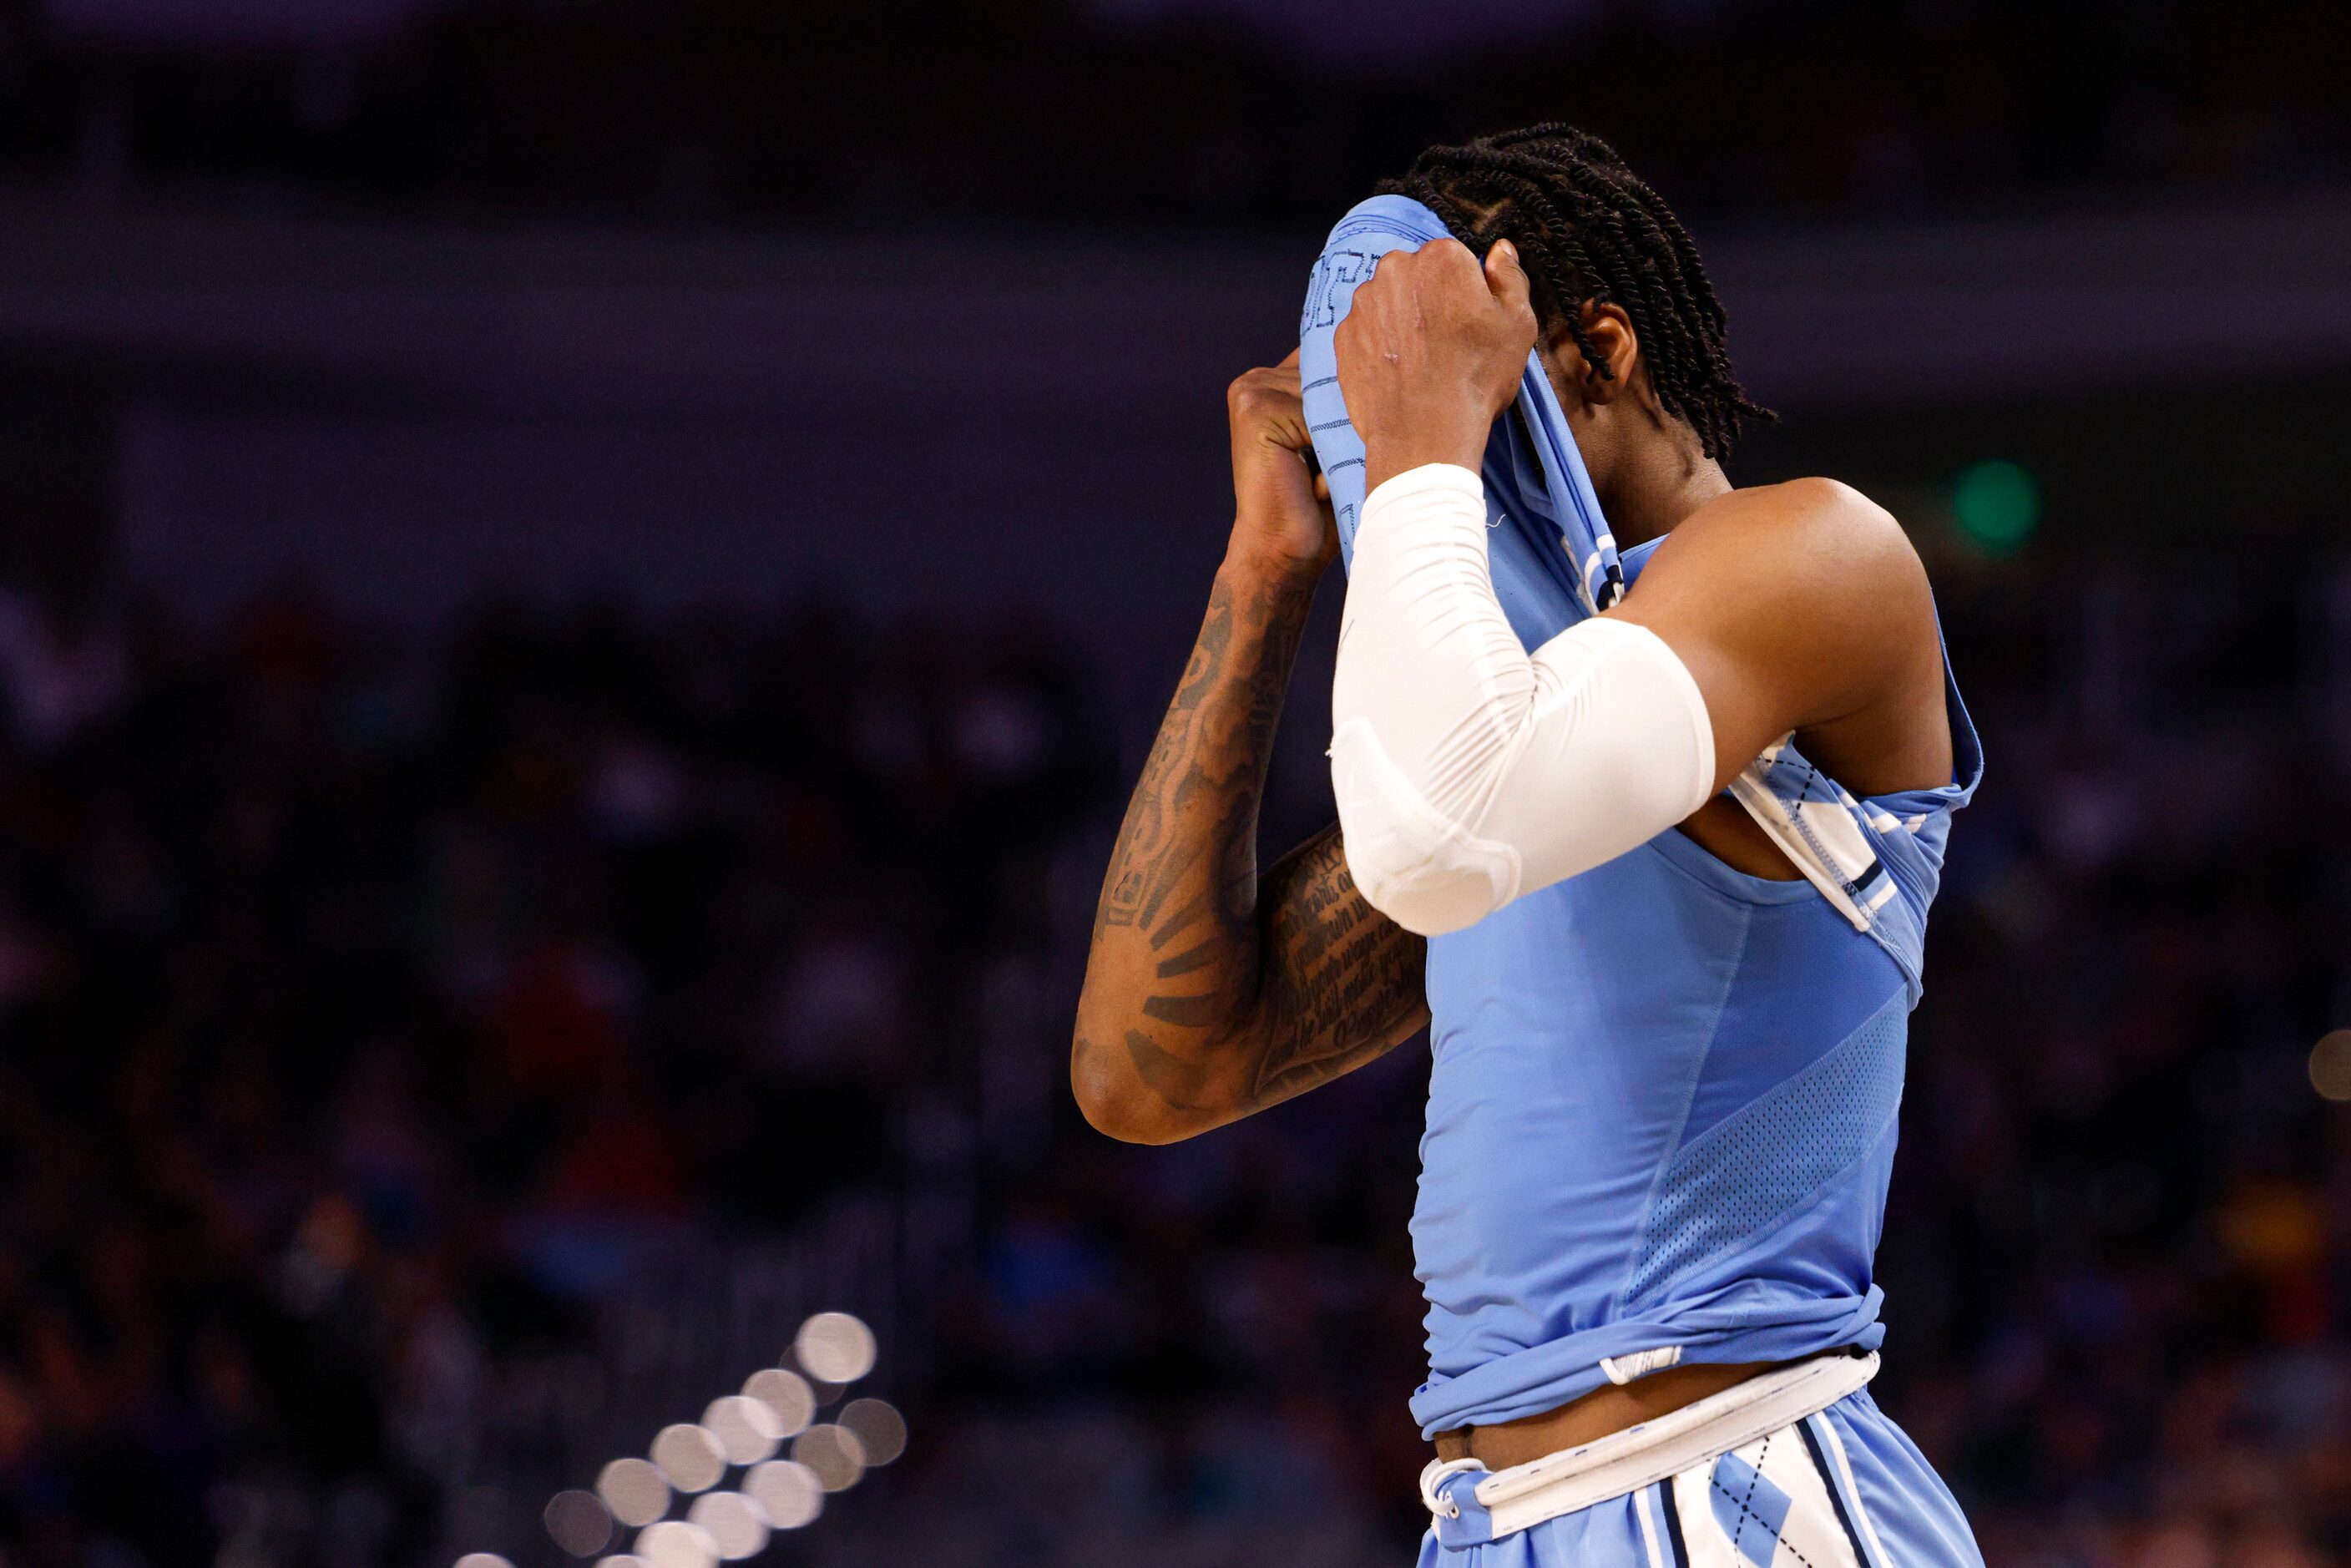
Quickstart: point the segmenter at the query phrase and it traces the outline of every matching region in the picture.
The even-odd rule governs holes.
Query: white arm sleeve
[[[1366,501],[1358,529],[1338,652],[1333,697],[1332,777],[1350,871],[1367,901],[1407,929],[1432,936],[1465,928],[1518,897],[1607,862],[1682,821],[1712,795],[1715,758],[1704,696],[1678,656],[1649,629],[1621,621],[1587,618],[1529,655],[1505,618],[1489,579],[1485,498],[1479,476],[1458,465],[1429,465],[1387,480]]]

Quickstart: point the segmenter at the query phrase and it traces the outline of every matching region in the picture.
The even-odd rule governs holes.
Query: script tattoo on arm
[[[1428,1020],[1424,989],[1426,942],[1374,910],[1357,890],[1346,864],[1339,828],[1334,824],[1289,854],[1269,873],[1259,893],[1266,912],[1263,1014],[1268,1043],[1256,1070],[1250,1108],[1272,1105],[1361,1066],[1416,1033]]]
[[[1287,682],[1311,599],[1313,580],[1228,564],[1219,574],[1199,638],[1133,797],[1103,883],[1072,1052],[1072,1082],[1090,1119],[1113,1135],[1154,1143],[1190,1135],[1279,1103],[1362,1065],[1414,1035],[1427,1018],[1422,989],[1426,945],[1374,911],[1353,886],[1335,825],[1258,875],[1257,819]]]

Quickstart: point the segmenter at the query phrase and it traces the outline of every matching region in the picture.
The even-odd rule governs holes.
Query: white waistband
[[[1866,1385],[1879,1369],[1879,1355],[1836,1353],[1765,1373],[1669,1414],[1573,1448],[1490,1474],[1474,1483],[1474,1499],[1491,1514],[1491,1533],[1496,1538],[1636,1491],[1823,1411]],[[1436,1516],[1455,1517],[1459,1505],[1438,1490],[1448,1479],[1485,1469],[1475,1459],[1433,1462],[1421,1473],[1421,1499]]]

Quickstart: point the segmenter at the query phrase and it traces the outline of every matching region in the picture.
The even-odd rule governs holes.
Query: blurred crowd
[[[951,636],[908,626],[884,640],[815,613],[748,631],[488,613],[412,664],[287,601],[200,638],[156,615],[98,605],[68,619],[15,597],[0,603],[8,743],[0,763],[0,1560],[35,1563],[412,1563],[440,1549],[446,1500],[485,1480],[469,1443],[497,1368],[537,1347],[587,1343],[595,1302],[635,1287],[672,1232],[784,1232],[836,1190],[893,1182],[913,1094],[978,1095],[974,1026],[1006,960],[1043,942],[1049,851],[1104,786],[1104,758],[1066,662],[1012,626]]]
[[[187,0],[0,0],[0,168],[91,184],[227,183],[463,211],[567,211],[654,219],[828,220],[887,230],[913,219],[1074,218],[1323,224],[1429,141],[1562,117],[1604,129],[1678,206],[1701,214],[1900,210],[1919,204],[2007,205],[2040,191],[2221,189],[2341,177],[2351,165],[2351,19],[2326,0],[1486,0],[1477,6],[1343,5],[1330,0],[898,0],[852,6],[775,5],[750,0],[607,0],[591,5],[403,0],[340,6],[398,27],[207,26]]]
[[[778,1550],[799,1562],[1206,1563],[1280,1531],[1301,1563],[1401,1560],[1414,1533],[1419,1306],[1406,1241],[1426,1052],[1417,1045],[1264,1118],[1161,1151],[1113,1146],[1082,1126],[1055,1081],[1098,862],[1152,714],[1109,710],[1099,674],[1036,627],[864,626],[813,610],[754,623],[494,609],[423,641],[350,628],[291,598],[201,630],[99,594],[70,608],[16,594],[0,611],[0,1562],[112,1565],[424,1563],[452,1554],[452,1500],[502,1479],[476,1439],[499,1369],[549,1345],[601,1355],[600,1303],[663,1294],[662,1238],[789,1236],[836,1194],[906,1195],[957,1159],[967,1178],[918,1317],[895,1330],[917,1438],[894,1489]],[[1994,1563],[2063,1568],[2313,1568],[2351,1553],[2351,1113],[2313,1087],[2312,1046],[2351,1014],[2351,861],[2337,812],[2351,731],[2351,571],[2315,555],[2245,583],[2045,549],[2037,560],[1944,560],[1938,576],[1958,666],[1988,741],[1991,782],[1961,823],[1933,933],[1883,1267],[1891,1330],[1880,1396],[1962,1491]],[[1290,774],[1275,814],[1311,818],[1321,780]]]

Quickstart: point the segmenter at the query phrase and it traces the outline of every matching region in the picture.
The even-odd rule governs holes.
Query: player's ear
[[[1548,347],[1554,363],[1571,379],[1586,400],[1596,404],[1613,402],[1633,387],[1640,351],[1637,334],[1623,308],[1612,303],[1585,302],[1581,320],[1584,337],[1609,372],[1604,376],[1586,359],[1583,347],[1562,325],[1550,331]]]

